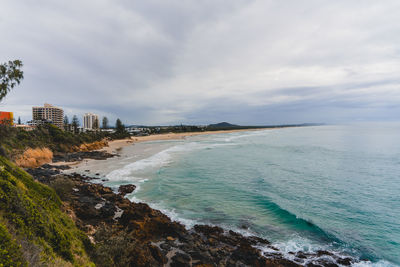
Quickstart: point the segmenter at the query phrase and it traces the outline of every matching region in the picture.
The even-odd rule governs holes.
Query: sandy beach
[[[229,133],[239,132],[252,131],[257,131],[270,129],[272,128],[262,128],[260,129],[250,129],[228,130],[211,131],[197,132],[171,133],[163,134],[157,134],[145,136],[134,136],[129,139],[125,139],[113,140],[108,143],[108,147],[105,147],[99,150],[104,150],[109,153],[118,153],[118,151],[124,147],[135,143],[151,141],[168,140],[183,139],[187,137],[202,135],[214,134]]]
[[[150,141],[175,140],[179,140],[194,136],[214,134],[231,133],[237,132],[254,131],[267,130],[265,129],[250,129],[230,130],[195,132],[176,133],[158,134],[146,136],[134,136],[130,138],[109,141],[107,146],[97,150],[98,151],[103,151],[110,154],[116,154],[120,157],[109,158],[106,165],[104,161],[86,158],[81,161],[67,162],[61,161],[63,162],[52,163],[53,166],[68,165],[72,169],[65,171],[66,173],[77,172],[84,173],[87,175],[93,175],[97,173],[106,174],[114,169],[120,168],[129,163],[124,161],[127,155],[134,155],[134,159],[129,159],[129,162],[135,161],[146,158],[159,152],[164,149],[168,148],[171,145],[160,145],[162,144],[147,146],[143,146],[138,144]]]

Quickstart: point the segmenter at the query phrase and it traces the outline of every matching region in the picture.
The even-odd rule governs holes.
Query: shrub
[[[76,227],[71,219],[61,211],[61,201],[53,189],[38,182],[34,181],[32,177],[2,157],[0,157],[0,214],[9,224],[13,226],[22,239],[26,239],[40,246],[43,250],[42,256],[51,259],[57,259],[72,262],[76,261],[74,255],[79,255],[78,258],[82,259],[82,255],[86,255],[84,249],[84,245],[86,238]]]
[[[69,132],[63,131],[55,126],[53,125],[45,125],[29,132],[19,128],[10,127],[5,125],[0,125],[0,144],[9,152],[15,151],[19,152],[23,151],[27,148],[38,148],[47,147],[54,152],[70,152],[72,147],[81,145],[83,143],[90,143],[101,140],[110,136],[106,133],[100,132],[94,132],[74,134]]]
[[[4,147],[0,145],[0,156],[2,156],[8,158],[8,154]]]
[[[56,178],[50,182],[50,186],[55,190],[57,194],[61,199],[62,200],[67,200],[70,195],[73,189],[74,184],[71,180],[63,178]]]
[[[0,223],[0,266],[27,266],[27,263],[22,256],[21,248],[12,237],[4,224]]]

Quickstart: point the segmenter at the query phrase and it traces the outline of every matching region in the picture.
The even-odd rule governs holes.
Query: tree
[[[93,123],[93,126],[91,127],[95,130],[98,130],[99,128],[99,123],[98,118],[96,118]]]
[[[109,128],[108,125],[108,118],[107,117],[103,117],[102,122],[102,128],[104,129],[108,129]]]
[[[119,133],[124,133],[125,131],[125,127],[122,123],[120,119],[119,118],[116,120],[116,124],[115,129],[116,127],[116,133],[121,134]]]
[[[21,60],[15,60],[0,65],[0,102],[6,96],[8,92],[12,89],[18,84],[20,84],[20,83],[24,76],[23,77],[23,72],[21,69],[23,65]]]
[[[21,124],[21,119],[22,118],[18,117],[18,124],[21,125],[22,123]]]
[[[66,116],[65,114],[64,119],[63,121],[64,125],[68,125],[69,123],[69,119],[67,115]]]
[[[69,123],[69,119],[67,115],[65,115],[63,120],[64,128],[65,131],[72,131],[71,126]]]
[[[78,128],[80,125],[79,121],[76,115],[74,115],[72,121],[71,126],[72,124],[73,131],[76,133],[78,133]]]

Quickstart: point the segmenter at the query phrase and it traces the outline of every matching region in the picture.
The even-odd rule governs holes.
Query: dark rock
[[[52,176],[54,169],[46,168],[31,170],[37,175],[41,175],[44,182],[51,186],[53,179],[67,180],[71,183],[71,192],[63,200],[73,216],[76,224],[85,234],[95,237],[96,248],[113,240],[108,246],[118,246],[110,250],[103,250],[99,253],[106,253],[104,257],[113,258],[115,266],[162,266],[167,264],[166,254],[176,249],[177,253],[170,259],[170,266],[280,266],[300,266],[296,263],[283,258],[279,251],[263,255],[259,249],[254,247],[258,245],[266,246],[276,251],[267,240],[257,237],[246,237],[234,231],[225,231],[221,227],[204,225],[197,225],[188,231],[179,223],[171,221],[169,217],[157,210],[150,208],[146,203],[134,203],[123,197],[125,193],[130,193],[135,189],[133,184],[120,187],[119,194],[115,194],[112,189],[101,184],[90,183],[88,179],[76,173],[70,175],[56,174]],[[296,253],[296,258],[301,259],[331,255],[326,251],[321,251],[312,254],[308,254],[300,252]],[[323,259],[318,259],[309,266],[335,266],[333,262]],[[121,251],[125,258],[110,254],[113,251]],[[113,219],[116,212],[123,210],[121,217],[117,220]],[[94,257],[95,263],[102,266],[101,258]],[[345,257],[343,263],[352,262]],[[159,247],[151,244],[160,244]]]
[[[29,173],[33,178],[43,183],[49,183],[49,182],[54,179],[52,177],[56,175],[60,174],[60,170],[56,169],[45,168],[43,167],[33,168],[35,169],[28,168],[24,170]]]
[[[213,263],[213,261],[212,257],[209,252],[206,252],[194,250],[195,251],[190,251],[189,253],[193,260],[195,260],[199,261],[203,263],[209,264]]]
[[[41,168],[48,169],[64,170],[71,169],[71,167],[67,165],[55,165],[45,164],[41,166]]]
[[[318,257],[325,256],[333,256],[333,254],[331,252],[320,250],[317,251],[317,255]]]
[[[167,263],[167,259],[162,253],[158,247],[151,245],[149,247],[151,254],[155,260],[161,264],[165,264]]]
[[[116,210],[115,206],[111,203],[110,202],[106,202],[100,209],[100,215],[104,218],[109,218],[111,219],[114,215],[116,211]]]
[[[225,231],[221,228],[217,226],[201,225],[195,225],[194,227],[195,231],[205,234],[207,236],[209,236],[211,234],[220,234],[224,232]]]
[[[298,252],[296,255],[297,258],[303,259],[307,259],[307,256],[302,252]]]
[[[328,267],[339,267],[338,265],[328,260],[320,260],[316,262],[321,266]]]
[[[253,245],[259,244],[264,245],[268,245],[271,243],[267,240],[259,237],[253,236],[252,236],[248,237],[248,238]]]
[[[337,260],[337,263],[342,265],[349,266],[351,265],[352,261],[352,259],[347,257],[348,258],[341,258]]]
[[[123,196],[125,196],[125,195],[133,192],[136,188],[136,186],[132,184],[128,184],[126,185],[121,185],[118,190],[119,194]]]
[[[161,245],[160,243],[160,248],[164,250],[169,251],[171,247],[171,245],[167,243],[162,243]]]
[[[238,248],[232,253],[232,258],[237,261],[240,261],[246,264],[253,265],[251,266],[256,266],[259,258],[261,257],[260,251],[251,246],[249,243],[244,242],[240,244]]]
[[[186,255],[188,254],[176,253],[176,255],[172,257],[172,260],[171,267],[180,267],[191,266],[190,264],[191,260],[190,256]]]
[[[81,161],[84,159],[88,159],[103,160],[116,156],[113,154],[111,154],[104,151],[89,151],[87,152],[79,152],[60,154],[54,155],[53,160],[53,162],[58,162],[63,161],[68,162]]]

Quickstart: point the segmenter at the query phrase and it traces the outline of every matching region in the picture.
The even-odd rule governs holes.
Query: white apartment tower
[[[83,126],[84,130],[92,130],[100,128],[99,119],[98,115],[91,113],[85,113],[83,117]],[[97,121],[97,126],[96,124]]]
[[[61,108],[45,103],[43,107],[32,107],[32,114],[33,120],[49,120],[55,125],[61,129],[63,129],[63,124],[64,112]]]

